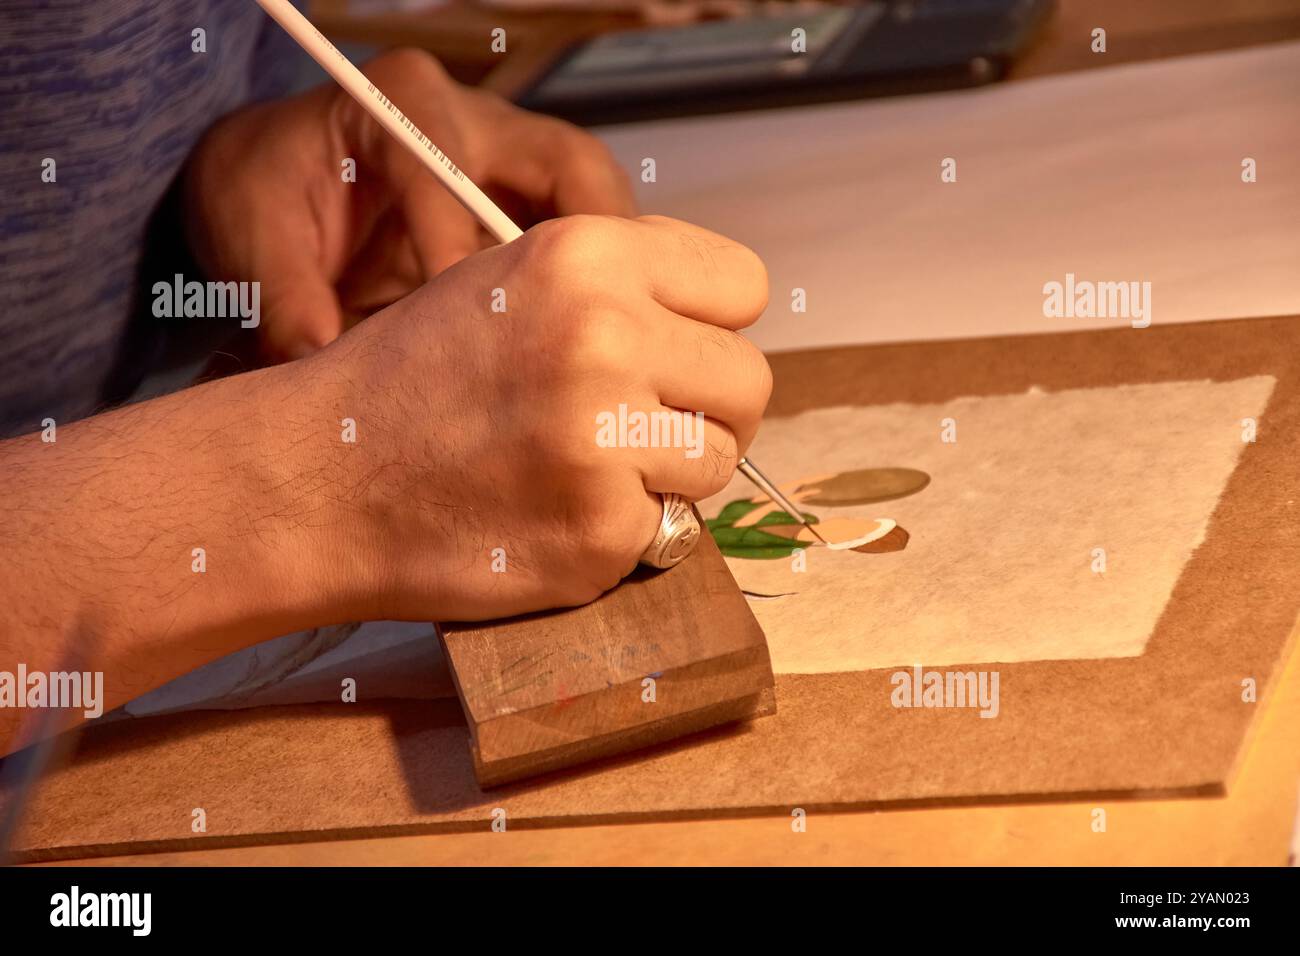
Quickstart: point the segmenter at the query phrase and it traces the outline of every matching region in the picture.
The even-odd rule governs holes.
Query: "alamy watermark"
[[[130,928],[133,935],[138,937],[151,935],[152,894],[148,892],[97,893],[81,891],[79,885],[72,885],[67,893],[55,893],[51,898],[50,926],[63,928],[90,927],[117,927]]]
[[[1050,281],[1044,284],[1042,291],[1044,296],[1043,315],[1048,318],[1128,318],[1133,328],[1147,328],[1151,323],[1151,281],[1105,281],[1077,280],[1074,273],[1067,273],[1064,282]]]
[[[159,281],[153,285],[153,315],[158,318],[240,318],[242,328],[256,328],[260,323],[260,282],[215,282],[185,281],[183,274],[174,274],[173,282]]]
[[[917,664],[911,671],[901,670],[891,675],[890,682],[894,687],[890,699],[894,708],[979,708],[980,718],[995,718],[1000,711],[999,692],[1000,675],[998,671],[925,671]]]
[[[640,448],[683,448],[686,459],[695,459],[703,456],[705,415],[700,412],[691,413],[674,410],[664,410],[647,413],[639,410],[629,411],[627,404],[621,402],[616,412],[602,411],[595,416],[597,428],[596,443],[601,448],[623,447]]]
[[[17,672],[0,671],[0,708],[28,708],[81,709],[86,718],[93,719],[103,715],[103,672],[28,672],[25,663],[18,663]]]

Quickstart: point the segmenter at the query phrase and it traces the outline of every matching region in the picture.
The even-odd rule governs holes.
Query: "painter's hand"
[[[271,360],[300,357],[335,339],[346,326],[402,297],[452,264],[493,242],[419,161],[333,83],[306,94],[245,109],[219,122],[198,146],[187,169],[185,187],[189,240],[199,262],[212,279],[261,281],[262,345]],[[600,141],[569,124],[523,111],[490,94],[466,88],[451,80],[431,56],[416,50],[397,50],[371,61],[363,72],[524,229],[543,218],[576,213],[636,214],[627,179]]]
[[[366,584],[377,600],[364,613],[381,618],[432,619],[485,618],[589,601],[630,572],[658,527],[663,491],[698,500],[722,489],[754,435],[770,393],[770,371],[760,351],[735,330],[753,323],[767,303],[767,276],[754,252],[712,232],[662,217],[577,216],[540,223],[514,242],[477,253],[350,331],[328,348],[292,367],[311,385],[292,421],[305,413],[322,422],[354,420],[355,444],[333,443],[332,460],[322,463],[319,448],[297,445],[321,497],[314,524],[344,514],[344,553],[375,577]]]

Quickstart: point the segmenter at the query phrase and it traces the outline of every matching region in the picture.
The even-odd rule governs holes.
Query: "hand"
[[[261,345],[271,361],[301,357],[332,341],[349,325],[404,296],[457,261],[494,242],[419,161],[333,82],[299,97],[258,105],[231,115],[216,125],[195,150],[185,174],[186,221],[190,245],[203,269],[214,279],[261,281]],[[364,70],[379,88],[523,228],[548,217],[577,213],[636,214],[627,179],[599,140],[566,123],[522,111],[493,95],[461,86],[449,78],[432,56],[417,50],[398,50],[371,61]],[[356,160],[356,182],[344,182],[344,160]]]
[[[541,223],[516,241],[471,256],[303,361],[224,378],[59,427],[57,444],[31,434],[0,443],[10,521],[0,525],[0,590],[15,599],[0,603],[0,654],[37,672],[71,668],[104,672],[105,711],[218,657],[277,635],[340,621],[393,618],[428,620],[491,618],[592,600],[631,570],[659,524],[661,491],[697,499],[721,489],[754,433],[771,387],[764,357],[736,331],[752,322],[766,304],[766,273],[754,253],[713,233],[670,220],[580,216]],[[596,418],[622,404],[634,412],[700,411],[707,417],[699,457],[680,447],[601,447]],[[0,755],[14,749],[21,710],[0,708]],[[54,733],[83,719],[73,708],[45,728]],[[344,418],[354,419],[355,442],[345,441]],[[499,288],[507,311],[491,311]]]
[[[762,353],[737,331],[757,319],[767,301],[767,272],[754,252],[717,234],[670,219],[579,216],[543,222],[515,241],[471,256],[295,367],[314,386],[293,413],[356,421],[356,444],[293,443],[310,457],[292,468],[320,483],[315,501],[340,503],[348,517],[338,549],[374,572],[363,588],[375,599],[362,613],[375,618],[442,619],[489,618],[590,601],[631,571],[659,525],[662,492],[675,492],[695,501],[722,489],[754,435],[771,390],[770,372]],[[617,412],[621,403],[631,412],[698,411],[706,417],[699,457],[682,447],[600,447],[597,415]],[[494,556],[505,561],[505,573],[493,572]],[[504,295],[505,313],[491,311]]]

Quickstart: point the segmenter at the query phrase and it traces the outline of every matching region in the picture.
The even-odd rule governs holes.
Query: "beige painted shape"
[[[797,592],[775,600],[750,603],[767,636],[777,673],[817,673],[899,666],[1136,656],[1141,653],[1186,561],[1203,539],[1209,518],[1243,450],[1241,419],[1260,418],[1276,381],[1271,375],[1226,382],[1192,381],[963,398],[940,404],[829,408],[767,421],[750,451],[778,484],[810,474],[861,468],[897,466],[923,469],[933,477],[929,486],[909,498],[848,508],[808,507],[820,517],[894,518],[911,536],[905,551],[881,554],[806,549],[806,572],[794,572],[792,560],[727,560],[742,589],[762,593]],[[712,518],[726,502],[753,495],[744,478],[736,477],[722,493],[701,503],[702,514]],[[955,419],[957,442],[941,442],[941,421]],[[1093,573],[1093,548],[1105,548],[1107,571]]]

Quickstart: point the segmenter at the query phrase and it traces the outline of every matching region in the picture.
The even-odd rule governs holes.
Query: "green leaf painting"
[[[752,526],[738,528],[734,526],[735,522],[761,505],[747,500],[737,500],[726,505],[717,517],[706,521],[707,526],[722,553],[727,556],[760,560],[785,558],[790,556],[795,550],[808,547],[808,543],[763,532],[763,526],[798,524],[797,520],[786,511],[774,511],[765,515]],[[815,515],[804,513],[804,518],[811,523],[816,523],[818,519]]]

